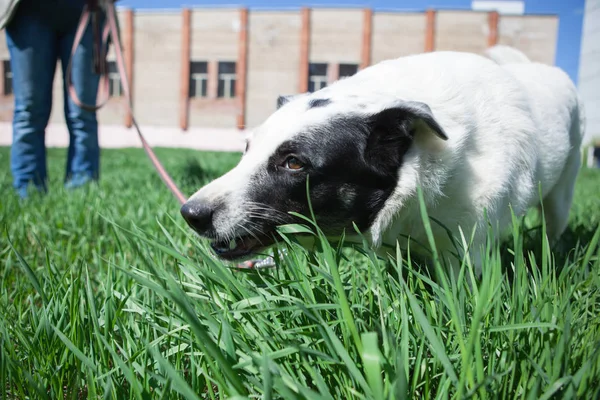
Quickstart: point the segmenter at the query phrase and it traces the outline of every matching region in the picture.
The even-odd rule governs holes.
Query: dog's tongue
[[[272,256],[262,259],[255,259],[247,260],[237,264],[236,268],[240,270],[249,269],[257,269],[272,268],[276,266],[275,262]]]

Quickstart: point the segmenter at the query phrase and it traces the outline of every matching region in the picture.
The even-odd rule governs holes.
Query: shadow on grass
[[[203,164],[197,159],[189,158],[183,165],[179,173],[181,183],[183,187],[193,190],[196,190],[222,175],[222,172],[220,168],[212,168]]]
[[[597,227],[589,224],[574,224],[568,226],[556,244],[550,246],[551,257],[557,276],[566,268],[581,259],[582,254],[586,252],[596,233]],[[544,246],[545,242],[541,226],[526,228],[519,232],[522,239],[522,252],[524,264],[530,273],[541,268],[541,261],[544,257]],[[510,283],[513,279],[515,272],[513,266],[515,259],[514,251],[515,246],[512,234],[501,241],[499,250],[502,270]],[[417,253],[412,253],[411,258],[411,269],[416,272],[436,281],[436,272],[433,266],[431,256]],[[454,254],[441,253],[440,260],[449,274],[451,267],[447,262],[449,258],[458,256]],[[404,280],[408,279],[409,273],[405,268],[402,272]],[[393,274],[393,265],[387,265],[388,272]],[[580,268],[586,268],[582,264]]]
[[[569,225],[558,241],[550,246],[551,254],[552,255],[557,275],[566,267],[575,261],[575,252],[580,251],[585,251],[593,240],[597,228],[593,226],[581,224]],[[541,227],[536,227],[522,232],[523,238],[523,251],[526,266],[531,273],[532,261],[530,254],[535,260],[536,268],[540,268],[540,262],[544,253],[544,240]],[[512,236],[502,243],[501,248],[502,266],[509,279],[512,279],[514,272],[511,263],[515,260],[512,252],[514,248],[513,240]]]

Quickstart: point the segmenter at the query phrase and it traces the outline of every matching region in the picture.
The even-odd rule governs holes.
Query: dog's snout
[[[212,228],[213,208],[205,203],[199,203],[199,204],[187,202],[182,206],[180,211],[182,216],[193,229],[201,235]]]

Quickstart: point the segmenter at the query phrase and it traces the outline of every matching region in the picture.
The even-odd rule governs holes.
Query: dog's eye
[[[296,171],[301,170],[304,168],[304,163],[303,163],[297,158],[293,156],[290,156],[284,161],[283,166],[287,169]]]
[[[249,144],[249,140],[246,140],[246,142],[245,149],[243,154],[246,154],[248,152],[250,143]]]

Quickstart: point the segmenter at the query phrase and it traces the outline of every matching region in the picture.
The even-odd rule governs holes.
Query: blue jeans
[[[45,140],[45,129],[49,120],[52,104],[52,91],[57,59],[61,62],[63,77],[64,111],[70,139],[67,160],[65,182],[68,187],[80,186],[99,177],[99,161],[98,126],[95,112],[86,111],[77,106],[70,98],[64,81],[79,17],[83,8],[84,0],[23,0],[6,30],[6,34],[13,77],[13,88],[15,103],[13,122],[13,144],[11,150],[11,168],[15,188],[21,197],[26,197],[28,187],[32,182],[38,190],[46,191],[47,174]],[[72,66],[72,81],[81,101],[88,104],[95,104],[98,87],[99,77],[93,70],[93,35],[90,24],[73,59]]]

